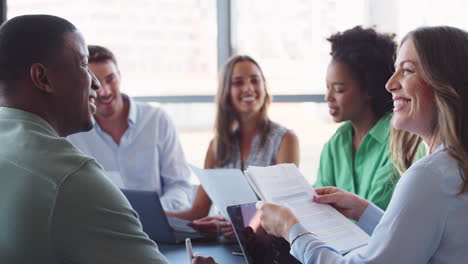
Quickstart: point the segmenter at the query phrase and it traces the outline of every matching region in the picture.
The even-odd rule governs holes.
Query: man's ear
[[[48,73],[48,71],[46,67],[40,63],[35,63],[31,65],[30,70],[30,77],[32,82],[37,88],[43,92],[48,93],[52,93],[53,89],[50,84]]]

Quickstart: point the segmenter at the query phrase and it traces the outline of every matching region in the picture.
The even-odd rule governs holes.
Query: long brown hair
[[[230,96],[230,92],[232,80],[232,74],[236,63],[243,61],[251,61],[259,70],[264,83],[265,83],[266,94],[264,104],[260,111],[261,121],[258,125],[258,129],[261,135],[261,146],[265,143],[267,134],[269,133],[270,127],[270,122],[267,113],[268,108],[271,103],[272,99],[267,87],[266,81],[262,70],[257,62],[249,56],[243,55],[237,55],[228,59],[220,71],[217,94],[215,99],[217,112],[215,123],[214,147],[215,151],[215,163],[217,167],[223,166],[230,161],[233,151],[235,139],[234,139],[236,131],[239,125],[237,114],[237,111],[233,108]]]
[[[455,27],[441,26],[439,27],[422,27],[408,33],[402,41],[401,45],[407,40],[412,40],[420,59],[422,76],[423,81],[434,89],[435,101],[437,112],[437,120],[432,131],[436,138],[440,138],[449,153],[459,164],[464,187],[460,190],[460,194],[468,189],[468,76],[466,72],[468,68],[468,33]],[[391,149],[395,166],[401,174],[410,166],[414,159],[418,146],[422,140],[412,133],[391,129]]]

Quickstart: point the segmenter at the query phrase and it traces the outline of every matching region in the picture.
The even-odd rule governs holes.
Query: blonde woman
[[[389,205],[385,213],[373,204],[358,196],[334,187],[317,188],[318,197],[314,197],[315,202],[331,204],[344,215],[357,221],[358,225],[371,236],[368,246],[358,252],[342,256],[329,246],[303,227],[289,209],[271,204],[258,204],[262,214],[262,223],[267,232],[283,237],[291,242],[291,253],[303,263],[464,263],[468,258],[468,230],[466,226],[468,219],[468,105],[468,33],[454,27],[423,27],[410,32],[402,41],[395,64],[395,71],[385,87],[392,95],[394,102],[391,137],[391,149],[395,165],[402,174]],[[429,155],[412,164],[421,140],[429,146]]]
[[[234,56],[229,59],[222,68],[220,75],[216,100],[217,114],[215,125],[215,137],[210,143],[206,154],[205,169],[218,168],[232,168],[245,169],[249,166],[266,166],[283,163],[294,163],[299,167],[299,144],[296,135],[290,130],[270,120],[267,113],[271,100],[271,96],[267,88],[264,75],[258,63],[249,56]],[[227,236],[232,236],[232,230],[229,222],[221,217],[207,217],[212,202],[201,186],[190,210],[166,213],[169,215],[193,221],[192,226],[207,236],[212,236],[222,233]]]

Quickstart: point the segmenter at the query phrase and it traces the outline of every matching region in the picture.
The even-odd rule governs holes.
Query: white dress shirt
[[[91,131],[75,134],[67,138],[84,153],[96,159],[104,168],[109,179],[120,188],[157,191],[164,209],[169,210],[178,210],[190,207],[189,195],[191,188],[189,182],[190,170],[186,162],[183,151],[179,142],[176,130],[168,115],[162,108],[154,107],[142,102],[136,102],[127,96],[122,95],[130,104],[128,120],[129,127],[122,137],[119,145],[115,142],[111,136],[102,130],[98,123],[94,121],[94,127]]]

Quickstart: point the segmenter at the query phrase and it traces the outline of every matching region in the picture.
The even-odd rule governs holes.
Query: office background
[[[116,54],[122,77],[122,91],[141,100],[161,105],[169,112],[177,127],[187,160],[196,166],[203,167],[206,149],[211,138],[215,112],[213,97],[216,92],[218,67],[232,54],[248,54],[257,59],[264,71],[275,102],[270,109],[271,119],[295,131],[299,138],[301,149],[301,169],[310,182],[314,182],[322,146],[338,127],[328,115],[328,109],[324,99],[326,67],[329,61],[329,45],[325,39],[335,32],[345,30],[356,25],[375,26],[379,31],[396,33],[399,40],[405,33],[418,26],[443,24],[468,29],[468,21],[465,17],[468,10],[468,2],[463,0],[287,0],[83,0],[77,1],[55,0],[2,0],[0,4],[0,13],[3,19],[23,14],[39,13],[57,15],[70,20],[82,31],[88,44],[105,45]]]

